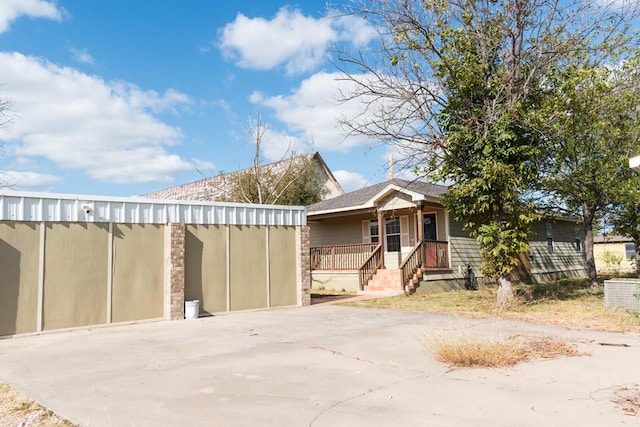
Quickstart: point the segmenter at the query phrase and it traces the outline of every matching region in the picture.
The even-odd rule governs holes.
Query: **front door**
[[[428,213],[423,215],[423,237],[424,241],[433,241],[437,240],[436,213]],[[426,255],[425,264],[428,267],[437,265],[437,248],[435,244],[425,243],[425,257]]]
[[[436,214],[434,213],[423,214],[423,240],[437,240]]]

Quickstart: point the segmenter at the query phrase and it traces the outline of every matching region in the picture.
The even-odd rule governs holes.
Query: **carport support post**
[[[168,320],[175,320],[184,319],[184,303],[185,299],[184,295],[185,285],[185,225],[181,223],[168,223],[165,227],[164,233],[165,255],[164,305],[164,318]]]

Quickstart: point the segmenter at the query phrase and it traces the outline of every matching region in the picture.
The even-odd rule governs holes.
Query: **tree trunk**
[[[595,265],[594,248],[593,225],[593,216],[589,210],[588,206],[584,203],[583,208],[583,217],[585,232],[585,240],[584,244],[586,263],[586,269],[591,290],[596,290],[599,286],[596,267]]]
[[[640,241],[636,242],[634,242],[636,250],[635,257],[636,273],[636,277],[640,278]]]
[[[509,301],[513,298],[513,290],[511,281],[510,277],[505,275],[506,276],[500,276],[498,279],[497,297],[498,307],[502,307]]]

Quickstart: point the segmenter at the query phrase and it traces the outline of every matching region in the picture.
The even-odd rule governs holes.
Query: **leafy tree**
[[[259,115],[255,123],[250,122],[249,128],[255,147],[255,152],[252,168],[232,174],[227,178],[231,188],[222,200],[247,203],[268,204],[295,205],[306,206],[321,200],[328,192],[310,156],[297,156],[289,149],[280,161],[263,166],[261,155],[261,143],[269,127],[263,124]]]
[[[529,226],[538,216],[531,202],[525,197],[538,176],[539,160],[544,157],[547,141],[534,125],[541,104],[546,75],[555,69],[562,69],[566,60],[579,52],[596,56],[602,46],[611,47],[623,42],[618,36],[626,30],[631,13],[603,8],[592,2],[548,0],[379,0],[356,2],[349,11],[363,16],[379,31],[379,45],[352,55],[342,51],[340,66],[347,80],[355,86],[354,93],[344,93],[344,102],[363,102],[363,115],[342,119],[349,132],[397,146],[407,155],[407,161],[432,178],[451,183],[450,190],[442,202],[481,244],[483,274],[498,281],[498,300],[502,302],[512,296],[510,273],[518,263],[519,254],[527,251]]]
[[[550,142],[550,155],[541,181],[542,189],[551,195],[552,206],[559,207],[576,214],[582,219],[585,233],[585,248],[587,272],[592,287],[598,286],[593,247],[593,230],[599,216],[606,215],[610,207],[618,202],[627,184],[629,154],[638,144],[639,136],[637,108],[640,104],[640,69],[636,60],[628,60],[619,68],[589,65],[587,59],[582,64],[568,66],[549,75],[545,85],[548,89],[540,117],[540,125]]]

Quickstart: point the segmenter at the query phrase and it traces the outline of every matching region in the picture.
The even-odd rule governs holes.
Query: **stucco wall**
[[[120,322],[158,318],[163,318],[163,256],[164,226],[148,224],[144,225],[136,224],[113,224],[113,266],[112,301],[112,322]]]
[[[36,332],[36,313],[38,301],[38,288],[40,224],[23,222],[0,222],[0,336],[19,333]]]
[[[227,251],[228,227],[220,225],[187,225],[185,235],[185,300],[200,300],[200,311],[202,314],[227,311]]]
[[[269,278],[270,306],[273,307],[295,305],[297,301],[296,276],[296,270],[291,266],[295,264],[296,254],[296,236],[295,227],[272,227],[268,229],[269,251]]]
[[[44,291],[43,330],[47,330],[105,323],[107,318],[108,240],[108,224],[68,223],[47,223],[44,254]]]
[[[230,310],[241,310],[292,305],[296,305],[298,301],[298,275],[296,269],[296,228],[289,226],[231,226],[209,225],[187,225],[185,236],[185,300],[201,300],[200,309],[202,314],[220,312]]]

